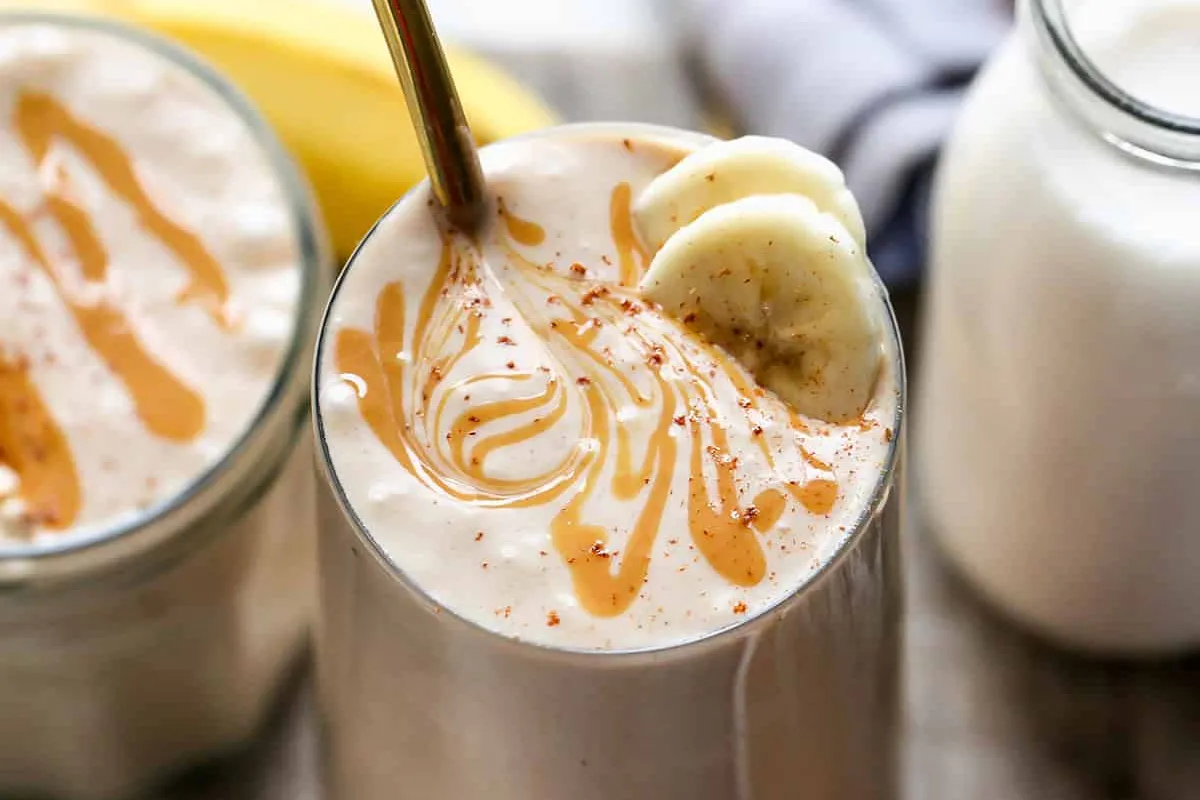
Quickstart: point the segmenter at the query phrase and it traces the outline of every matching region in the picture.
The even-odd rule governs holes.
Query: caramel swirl
[[[123,312],[106,302],[88,302],[73,296],[34,236],[31,226],[15,209],[0,200],[0,227],[6,228],[25,252],[26,257],[44,273],[72,315],[89,344],[124,384],[132,397],[139,416],[150,431],[166,439],[183,442],[193,439],[203,430],[205,413],[203,400],[196,392],[184,384],[147,352]],[[99,252],[100,245],[88,237],[84,248]],[[84,233],[82,229],[67,229],[72,240]]]
[[[18,96],[13,119],[16,130],[38,165],[46,163],[51,154],[52,145],[57,138],[66,141],[88,160],[112,190],[136,212],[139,223],[173,253],[190,273],[191,282],[180,295],[180,301],[195,300],[202,303],[211,316],[222,325],[230,325],[230,318],[226,307],[229,297],[229,288],[221,266],[196,235],[168,217],[155,205],[142,186],[129,156],[115,139],[77,119],[61,104],[48,95],[35,92],[23,92]],[[68,209],[66,215],[62,214],[64,199],[51,194],[51,208],[61,220],[75,217],[75,212]]]
[[[520,481],[488,479],[482,469],[483,460],[475,448],[468,452],[462,439],[483,427],[485,420],[493,422],[544,408],[560,398],[557,392],[499,402],[471,413],[477,421],[459,419],[446,430],[443,426],[445,407],[433,404],[435,394],[444,391],[445,369],[479,345],[478,321],[483,313],[475,308],[463,314],[462,333],[458,332],[461,303],[438,303],[444,285],[451,281],[469,291],[480,284],[473,264],[463,262],[447,241],[432,285],[422,300],[412,340],[416,343],[411,352],[406,346],[406,300],[401,283],[391,283],[378,295],[374,333],[353,329],[340,330],[335,346],[338,368],[357,393],[360,411],[366,422],[406,471],[436,490],[458,500],[489,506],[528,506],[551,501],[570,487],[571,473],[586,456],[581,452],[572,453],[555,470]],[[534,381],[532,374],[502,374],[480,377],[498,381]],[[534,437],[549,425],[545,418],[522,429],[524,436]],[[441,354],[452,338],[459,348],[448,358]],[[417,372],[406,365],[410,363],[433,365]],[[489,450],[501,447],[493,438]]]
[[[150,199],[137,175],[131,158],[114,138],[82,122],[51,96],[35,92],[19,93],[11,122],[37,169],[43,195],[41,206],[28,215],[0,199],[0,231],[9,235],[26,262],[42,273],[71,315],[86,342],[127,390],[140,420],[152,435],[174,442],[194,441],[205,429],[206,411],[203,398],[149,352],[128,316],[108,297],[109,256],[88,210],[76,195],[65,168],[60,143],[70,147],[87,161],[114,195],[134,209],[139,223],[173,253],[190,274],[189,286],[180,294],[180,301],[197,300],[222,328],[231,325],[227,307],[229,289],[220,266],[196,235],[167,217]],[[24,361],[0,361],[0,462],[15,470],[20,480],[20,491],[32,522],[52,528],[69,528],[80,510],[81,490],[67,440],[40,397]],[[43,246],[34,230],[36,219],[49,217],[61,229],[82,281],[69,277],[70,264]]]
[[[634,231],[631,211],[632,201],[632,189],[629,183],[623,182],[613,188],[610,204],[610,225],[619,260],[619,282],[622,287],[636,287],[650,260]]]
[[[544,228],[536,223],[518,217],[510,212],[502,198],[498,202],[498,212],[503,217],[508,234],[514,242],[527,246],[535,246],[541,244],[545,239],[545,233]]]
[[[689,534],[698,555],[729,584],[744,587],[757,585],[768,575],[764,543],[794,502],[813,514],[826,514],[838,498],[833,470],[803,450],[800,439],[808,430],[804,421],[753,385],[743,369],[638,298],[633,291],[648,260],[632,231],[630,185],[622,182],[611,191],[611,235],[617,259],[610,282],[587,277],[605,271],[597,265],[571,265],[570,270],[533,263],[519,249],[544,239],[544,229],[500,206],[501,223],[492,228],[505,258],[488,263],[477,244],[443,232],[441,258],[410,322],[404,285],[390,282],[377,296],[374,329],[341,328],[333,344],[336,369],[355,393],[362,418],[405,471],[432,490],[463,503],[496,508],[543,506],[555,509],[548,525],[554,548],[568,568],[581,607],[600,618],[621,614],[637,599],[651,569],[654,547],[677,486],[677,471],[686,469],[686,497],[674,501],[686,509]],[[514,335],[535,343],[520,352],[538,354],[535,364],[508,362],[505,370],[456,378],[455,367],[476,348],[494,345],[484,331],[503,330],[495,345],[515,344]],[[568,445],[551,466],[520,475],[493,468],[507,451],[551,435]],[[733,453],[729,435],[733,428],[761,430],[762,421],[775,421],[775,444],[758,435],[755,453]],[[626,529],[597,524],[597,504],[629,503]],[[723,411],[714,387],[719,384],[741,398],[733,412]],[[752,456],[768,463],[767,479],[753,478],[741,461]],[[777,463],[779,452],[795,451],[790,468]]]
[[[78,515],[81,503],[80,483],[72,455],[63,432],[49,412],[40,394],[30,378],[28,364],[19,360],[6,358],[0,353],[0,462],[10,466],[21,477],[20,491],[26,508],[25,516],[31,524],[57,529],[69,528]]]

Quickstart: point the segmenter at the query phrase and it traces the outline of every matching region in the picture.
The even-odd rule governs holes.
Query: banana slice
[[[633,211],[645,244],[654,252],[675,232],[712,208],[747,196],[775,194],[797,194],[809,198],[818,208],[839,220],[860,248],[865,247],[865,228],[858,205],[846,186],[842,172],[832,161],[789,141],[771,137],[748,136],[717,143],[695,151],[650,184],[637,199]]]
[[[743,197],[714,207],[676,231],[657,252],[639,288],[642,294],[731,354],[763,384],[800,413],[837,424],[857,418],[869,404],[882,362],[882,332],[874,274],[857,238],[850,234],[841,218],[826,211],[809,198],[794,193]]]

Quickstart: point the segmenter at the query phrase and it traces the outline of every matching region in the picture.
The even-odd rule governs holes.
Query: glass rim
[[[292,223],[301,277],[292,332],[268,391],[257,410],[225,452],[177,492],[140,511],[127,520],[111,525],[98,524],[94,532],[79,536],[59,532],[45,541],[19,545],[0,545],[0,566],[14,562],[34,562],[85,554],[165,522],[206,493],[248,454],[267,422],[290,410],[285,401],[293,394],[296,375],[303,367],[309,338],[306,334],[319,314],[318,292],[321,286],[328,248],[318,210],[304,176],[268,123],[248,97],[213,66],[183,46],[163,36],[108,17],[70,11],[14,10],[0,12],[0,27],[43,24],[65,26],[101,33],[130,43],[172,62],[214,92],[249,130],[284,195]],[[37,581],[36,571],[20,575],[21,582]],[[173,534],[154,544],[157,548],[174,540]],[[10,581],[0,576],[0,586]]]
[[[1200,137],[1200,117],[1171,112],[1148,103],[1121,88],[1097,65],[1077,39],[1063,0],[1032,0],[1029,4],[1034,25],[1038,32],[1047,39],[1075,77],[1089,90],[1113,108],[1137,121],[1169,133]]]
[[[907,376],[899,326],[886,288],[872,266],[873,279],[884,308],[893,355],[890,359],[896,382],[896,404],[892,422],[893,436],[877,480],[852,529],[844,534],[834,553],[794,589],[749,617],[682,641],[633,648],[605,649],[557,646],[507,636],[485,626],[448,605],[438,602],[389,556],[351,506],[332,460],[321,410],[320,394],[322,365],[330,322],[341,290],[364,247],[383,223],[414,193],[430,185],[427,180],[409,190],[388,209],[359,242],[334,283],[316,338],[311,403],[319,472],[356,540],[365,545],[388,577],[400,584],[428,610],[437,609],[442,618],[490,640],[497,646],[510,647],[548,657],[603,659],[609,661],[651,656],[664,657],[750,635],[818,589],[856,551],[871,528],[871,523],[889,502],[899,501],[891,496],[899,466],[907,409]],[[486,150],[513,142],[572,132],[604,133],[647,136],[670,142],[691,141],[699,143],[716,141],[715,137],[694,131],[656,124],[629,122],[577,122],[557,125],[495,142],[481,149]]]

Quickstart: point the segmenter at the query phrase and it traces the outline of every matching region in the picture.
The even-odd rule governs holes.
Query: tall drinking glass
[[[455,261],[430,222],[428,187],[420,187],[394,207],[365,239],[335,287],[318,342],[314,403],[320,467],[325,480],[319,499],[322,621],[317,652],[332,800],[474,800],[663,800],[794,800],[801,798],[884,800],[894,796],[894,756],[901,612],[898,527],[903,444],[904,370],[897,330],[882,286],[877,294],[884,331],[885,414],[878,428],[880,457],[864,469],[858,507],[803,580],[751,614],[682,640],[668,629],[638,635],[638,647],[607,646],[603,638],[553,645],[559,614],[539,608],[546,627],[515,628],[522,605],[461,611],[489,588],[502,560],[524,547],[549,570],[569,569],[548,543],[558,534],[532,527],[492,501],[468,477],[479,460],[463,458],[463,472],[433,474],[441,444],[460,453],[496,414],[503,377],[457,367],[454,359],[410,353],[401,342],[420,325],[487,346],[520,343],[521,309],[570,304],[552,293],[522,300],[515,283],[493,297],[498,272],[450,290],[470,267]],[[490,189],[530,282],[559,280],[523,247],[540,241],[580,276],[614,274],[646,260],[625,238],[630,185],[590,199],[585,181],[560,180],[559,166],[605,172],[605,164],[570,150],[579,141],[604,153],[658,148],[666,165],[711,139],[690,132],[640,125],[563,126],[487,148],[481,153]],[[580,241],[557,240],[516,206],[526,169],[540,173],[545,185],[580,194],[577,204],[549,203],[576,216]],[[433,416],[443,392],[474,393],[477,410],[446,426],[424,416],[392,418],[401,396],[426,400]],[[441,562],[508,536],[513,547],[475,561],[456,587],[428,585]],[[545,482],[513,503],[530,505],[541,491],[559,520],[576,502],[580,472],[564,470],[566,486]],[[451,532],[437,516],[448,506],[468,515],[480,530],[441,552]],[[546,456],[508,437],[506,446],[520,451],[505,461],[494,447],[485,458],[520,472]],[[361,482],[393,467],[418,477],[391,492],[366,489]],[[610,290],[597,284],[580,301],[590,310],[574,330],[602,325],[601,301]],[[686,526],[651,530],[655,548],[685,547]],[[547,383],[592,399],[592,381],[561,365],[568,380]],[[429,298],[410,316],[387,304],[403,290]],[[514,345],[507,369],[519,371],[541,356]],[[591,219],[612,224],[613,242],[591,245]],[[547,148],[533,168],[514,155],[513,145]],[[656,559],[649,579],[688,568]],[[614,277],[611,290],[627,310],[637,304]],[[532,410],[523,422],[543,431],[552,421]],[[689,425],[682,415],[674,419],[672,439],[682,442]],[[626,519],[615,510],[618,527],[642,512],[635,502]],[[394,510],[393,524],[379,524],[379,508]],[[606,445],[581,435],[581,450]],[[395,421],[400,433],[371,438]],[[561,419],[571,421],[577,409],[566,402]],[[530,383],[551,368],[530,368]],[[685,469],[688,450],[672,450]],[[403,547],[392,534],[416,535]],[[409,433],[425,443],[408,450]],[[620,503],[593,499],[611,510]]]

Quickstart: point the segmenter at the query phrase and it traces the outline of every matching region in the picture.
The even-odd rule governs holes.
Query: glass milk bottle
[[[1081,649],[1120,654],[1156,654],[1200,644],[1200,275],[1200,3],[1195,0],[1032,0],[1023,6],[1018,29],[980,75],[944,157],[934,214],[931,281],[916,426],[921,505],[946,555],[992,604],[1051,640]]]

